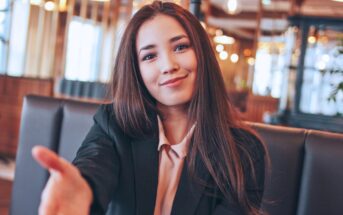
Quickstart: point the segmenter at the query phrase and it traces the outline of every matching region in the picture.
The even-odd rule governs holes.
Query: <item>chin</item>
[[[162,105],[167,106],[179,106],[188,105],[188,104],[190,100],[190,98],[182,98],[178,99],[174,98],[176,99],[170,98],[172,99],[165,100],[161,100],[158,102]]]

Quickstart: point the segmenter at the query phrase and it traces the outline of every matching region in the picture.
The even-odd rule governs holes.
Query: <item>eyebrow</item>
[[[170,39],[168,40],[172,43],[175,42],[183,38],[188,38],[187,36],[182,34],[183,35],[180,35],[173,37]],[[141,48],[140,49],[138,53],[139,55],[141,51],[144,50],[148,50],[156,47],[156,45],[150,44],[145,46],[144,46]]]

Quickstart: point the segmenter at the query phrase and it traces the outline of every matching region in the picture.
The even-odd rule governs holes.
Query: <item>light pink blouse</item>
[[[158,116],[159,132],[159,142],[158,149],[160,157],[159,167],[158,184],[157,195],[155,205],[154,215],[170,215],[174,199],[178,186],[182,170],[184,164],[184,160],[188,152],[189,145],[191,136],[192,136],[195,126],[194,124],[190,130],[180,143],[171,145],[167,139],[164,132],[163,126],[159,117]]]

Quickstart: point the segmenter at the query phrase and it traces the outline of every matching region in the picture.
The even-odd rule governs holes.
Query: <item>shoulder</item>
[[[93,118],[95,122],[96,123],[100,125],[106,126],[107,128],[109,121],[114,120],[115,116],[114,118],[113,104],[111,103],[109,104],[101,104],[98,108]]]
[[[118,119],[118,116],[114,110],[115,103],[111,103],[107,104],[103,104],[99,106],[97,111],[93,117],[95,124],[99,125],[102,129],[108,133],[112,133],[113,134],[122,136],[126,136],[130,138],[144,138],[149,137],[156,134],[157,128],[157,116],[156,112],[151,111],[147,113],[148,119],[151,121],[152,125],[149,125],[147,121],[142,122],[142,119],[132,118],[129,114],[125,116],[121,116],[121,119]],[[135,132],[141,128],[137,128],[137,130],[128,126],[129,122],[132,122],[133,120],[140,121],[139,123],[146,125],[146,131],[140,132]],[[138,136],[133,135],[134,132],[138,133]],[[123,121],[123,119],[125,123],[119,123],[119,121]]]
[[[107,104],[103,104],[99,106],[93,118],[94,122],[94,124],[98,126],[104,131],[108,134],[117,134],[122,133],[122,131],[119,126],[116,119],[113,107],[113,103],[109,103]]]

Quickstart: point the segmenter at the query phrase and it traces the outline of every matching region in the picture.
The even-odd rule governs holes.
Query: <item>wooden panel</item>
[[[242,114],[243,119],[248,121],[257,122],[263,122],[263,115],[267,112],[271,112],[269,113],[276,112],[278,109],[278,99],[272,97],[262,96],[253,95],[249,95],[247,101],[247,111]]]
[[[0,214],[3,215],[8,215],[9,213],[9,209],[11,197],[12,184],[14,184],[10,181],[8,181],[6,180],[0,179],[0,188],[1,192],[0,199]]]
[[[0,95],[2,95],[4,93],[5,89],[5,79],[0,77]]]
[[[15,155],[17,148],[19,133],[20,119],[23,100],[23,97],[28,94],[34,94],[39,95],[52,96],[53,82],[52,80],[45,80],[29,78],[22,78],[6,76],[1,75],[0,78],[0,145],[0,153]]]

